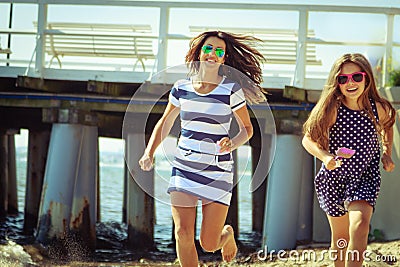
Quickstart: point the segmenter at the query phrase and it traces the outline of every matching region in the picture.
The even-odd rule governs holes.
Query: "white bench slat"
[[[151,36],[152,30],[150,25],[105,24],[101,23],[92,24],[86,23],[66,23],[52,22],[47,24],[45,48],[46,53],[52,56],[50,63],[56,58],[61,68],[62,66],[60,57],[68,56],[95,57],[137,58],[134,69],[139,62],[141,65],[144,72],[145,68],[144,60],[151,59],[156,59],[153,49],[154,41],[154,36]],[[37,21],[33,24],[37,27]]]
[[[65,30],[70,29],[75,30],[84,29],[82,30],[94,29],[98,30],[101,29],[111,31],[125,31],[142,32],[146,32],[151,33],[152,29],[150,25],[146,24],[133,24],[135,25],[127,24],[114,24],[98,23],[92,24],[84,23],[62,22],[50,22],[52,23],[48,23],[48,28],[51,29],[56,29]]]

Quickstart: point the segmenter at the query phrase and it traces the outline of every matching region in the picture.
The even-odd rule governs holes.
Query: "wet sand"
[[[200,267],[237,266],[263,267],[280,266],[333,266],[332,258],[335,254],[328,255],[327,247],[316,244],[310,245],[299,247],[295,250],[284,251],[274,255],[262,253],[246,251],[239,251],[238,255],[234,261],[230,263],[225,263],[221,261],[220,252],[203,254],[200,253]],[[13,256],[2,251],[0,255],[0,266],[44,266],[65,267],[69,266],[73,267],[84,266],[92,267],[103,266],[112,267],[135,266],[139,267],[146,266],[179,266],[178,262],[170,257],[166,258],[162,257],[141,258],[133,261],[117,262],[102,262],[80,261],[58,262],[49,259],[40,254],[39,250],[31,245],[27,245],[23,246],[15,245],[13,251],[19,251],[23,248],[25,255],[19,254],[13,258]],[[374,242],[369,244],[367,250],[366,259],[363,266],[373,267],[388,266],[400,266],[400,240],[387,242]],[[2,244],[0,247],[6,247]]]

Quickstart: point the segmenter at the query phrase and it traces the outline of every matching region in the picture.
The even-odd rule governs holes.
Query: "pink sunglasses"
[[[349,82],[350,78],[353,82],[358,83],[359,83],[363,81],[366,74],[365,72],[353,72],[355,73],[347,74],[341,74],[337,76],[337,80],[340,85],[343,85]]]

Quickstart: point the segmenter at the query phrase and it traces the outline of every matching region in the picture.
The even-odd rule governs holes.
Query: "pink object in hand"
[[[336,155],[335,160],[340,160],[344,158],[348,158],[352,157],[355,153],[356,151],[354,150],[342,147],[343,148],[339,148],[336,152]]]

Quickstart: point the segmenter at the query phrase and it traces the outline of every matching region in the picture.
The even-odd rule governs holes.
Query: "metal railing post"
[[[299,15],[298,39],[297,44],[297,60],[295,69],[294,86],[302,88],[304,87],[305,80],[306,62],[307,57],[306,56],[306,46],[308,27],[308,11],[306,10],[300,10]]]
[[[169,23],[169,13],[170,9],[166,5],[162,5],[160,8],[160,12],[159,31],[158,47],[157,60],[157,72],[159,72],[163,70],[167,67],[167,47],[168,47],[167,43]]]
[[[36,48],[35,69],[35,73],[40,77],[44,76],[43,75],[43,71],[45,58],[45,39],[46,37],[44,32],[46,28],[47,22],[47,8],[48,8],[47,4],[39,3],[38,6],[38,18]]]
[[[14,11],[13,3],[10,3],[9,21],[9,29],[12,29],[13,21],[13,9]],[[7,48],[10,49],[11,49],[11,33],[8,34]],[[7,53],[7,61],[6,66],[9,66],[10,64],[9,59],[10,61],[10,53]]]
[[[389,73],[392,68],[393,64],[392,52],[393,50],[393,39],[394,19],[394,15],[392,14],[388,14],[387,17],[386,38],[385,53],[384,58],[383,71],[382,69],[383,80],[382,78],[383,85],[381,86],[385,86],[388,84],[389,80]]]

